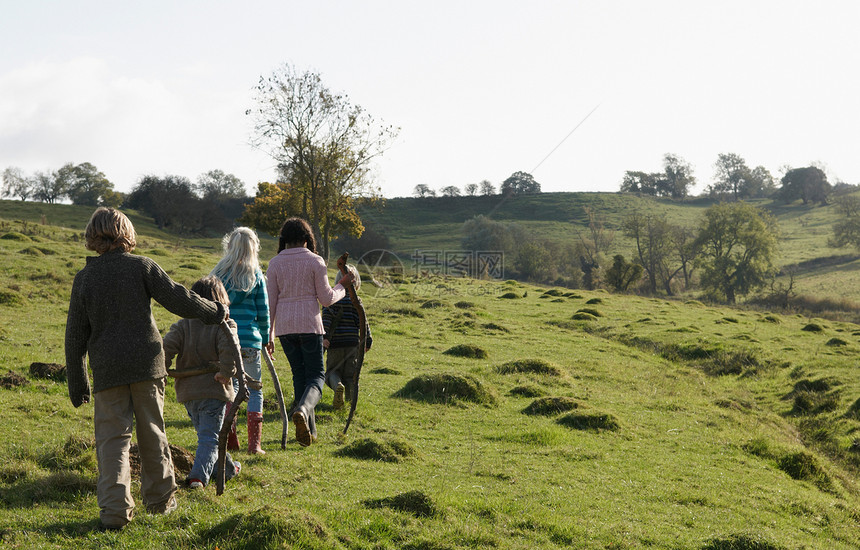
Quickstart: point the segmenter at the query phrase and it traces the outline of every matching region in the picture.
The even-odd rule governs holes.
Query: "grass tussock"
[[[575,399],[568,397],[543,397],[534,400],[530,405],[523,409],[523,413],[529,415],[554,416],[566,412],[580,408],[582,405]]]
[[[535,398],[544,396],[546,392],[540,388],[530,385],[521,385],[513,388],[509,391],[509,395],[513,397]],[[860,403],[859,399],[857,403]]]
[[[597,297],[590,299],[586,301],[586,305],[594,305],[603,304],[604,302],[605,301],[601,298]]]
[[[8,306],[15,307],[19,306],[23,304],[24,300],[22,296],[16,292],[11,290],[0,290],[0,305],[4,305]]]
[[[387,307],[382,310],[383,313],[395,315],[413,317],[420,318],[424,318],[424,313],[415,308],[407,307]]]
[[[556,288],[546,290],[543,294],[543,296],[549,296],[558,297],[563,295],[564,293],[560,290]]]
[[[419,307],[422,309],[435,309],[439,308],[444,307],[445,304],[440,300],[432,299],[433,300],[428,300],[422,303]]]
[[[475,359],[484,359],[488,357],[487,351],[480,347],[472,344],[461,344],[452,347],[442,353],[443,354],[456,357],[461,357]]]
[[[403,373],[399,370],[394,368],[388,367],[379,367],[368,371],[373,374],[388,375],[399,375]]]
[[[10,486],[0,488],[0,503],[6,506],[16,508],[30,508],[36,503],[50,504],[55,503],[74,503],[95,493],[96,487],[96,476],[94,467],[91,472],[80,473],[76,471],[66,470],[51,473],[44,477],[33,477],[21,478]]]
[[[769,441],[763,438],[756,438],[741,446],[745,451],[755,456],[774,462],[778,468],[795,480],[806,481],[811,483],[820,489],[828,492],[833,490],[833,481],[814,456],[805,450],[795,451],[788,451],[772,445]]]
[[[12,231],[14,232],[8,232],[0,236],[0,239],[5,240],[21,242],[27,242],[31,241],[30,237],[21,233]]]
[[[834,337],[827,341],[824,345],[831,347],[840,347],[847,346],[848,342],[842,338]]]
[[[455,308],[462,309],[472,309],[478,306],[473,302],[467,301],[459,301],[454,304]]]
[[[299,548],[315,550],[329,549],[336,546],[324,523],[307,512],[292,510],[277,510],[267,506],[244,514],[237,514],[200,533],[200,542],[223,541],[235,544],[221,544],[225,548],[233,548],[271,550],[286,548]]]
[[[504,299],[521,299],[519,298],[523,297],[516,293],[512,292],[507,292],[505,293],[500,295],[499,298]]]
[[[584,312],[576,312],[571,318],[572,320],[579,321],[595,321],[599,318],[590,313]]]
[[[565,415],[556,421],[563,426],[577,430],[596,432],[611,431],[616,431],[620,429],[620,424],[616,418],[612,415],[607,413],[589,412],[578,412]]]
[[[498,400],[494,393],[479,380],[471,375],[433,374],[431,375],[422,375],[412,379],[400,390],[395,393],[395,397],[405,398],[432,403],[449,404],[463,401],[488,406],[496,405]]]
[[[496,367],[496,371],[500,374],[518,374],[523,373],[556,376],[561,376],[562,372],[559,368],[541,359],[523,359],[508,362]]]
[[[823,327],[816,323],[809,323],[800,329],[803,331],[808,332],[820,333],[824,331]]]
[[[410,514],[420,518],[429,518],[441,516],[441,512],[439,508],[431,498],[423,492],[415,490],[388,497],[377,499],[369,499],[362,502],[367,508],[386,508]]]
[[[785,547],[771,542],[762,536],[757,534],[732,534],[727,536],[710,539],[702,548],[702,550],[789,550]]]
[[[838,381],[827,378],[822,378],[814,380],[806,379],[797,382],[785,398],[793,400],[793,407],[791,413],[795,415],[812,415],[835,411],[839,405],[839,394],[830,390],[839,385]]]
[[[356,459],[397,463],[404,459],[415,455],[415,449],[410,445],[403,441],[381,441],[371,438],[363,438],[353,442],[338,451],[337,455]]]
[[[591,315],[595,317],[603,317],[603,313],[598,310],[594,308],[582,308],[577,311],[577,313],[586,313]]]
[[[505,327],[492,322],[480,325],[482,326],[480,327],[486,330],[502,332],[506,333],[510,333],[510,330]]]

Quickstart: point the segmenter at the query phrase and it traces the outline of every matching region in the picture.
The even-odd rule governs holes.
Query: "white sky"
[[[419,182],[436,189],[488,180],[497,186],[515,170],[531,172],[545,191],[616,191],[626,170],[658,171],[667,151],[692,162],[701,191],[712,179],[717,153],[733,152],[779,176],[781,167],[824,163],[831,182],[860,183],[860,2],[854,1],[529,1],[497,0],[412,2],[407,0],[315,1],[262,0],[242,3],[220,1],[0,0],[0,169],[13,165],[28,171],[56,169],[66,162],[95,164],[122,191],[129,191],[143,174],[178,174],[194,181],[202,173],[217,168],[242,178],[251,194],[258,181],[273,181],[273,161],[249,146],[251,91],[258,80],[286,62],[318,72],[333,91],[344,93],[376,117],[401,128],[399,138],[377,164],[377,181],[386,197],[408,196]],[[543,164],[538,165],[597,105],[597,109]]]

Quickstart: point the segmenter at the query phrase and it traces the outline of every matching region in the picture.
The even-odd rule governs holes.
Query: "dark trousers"
[[[294,403],[298,403],[309,387],[316,387],[321,395],[325,379],[323,355],[322,335],[309,333],[282,335],[278,337],[291,367],[294,391]]]

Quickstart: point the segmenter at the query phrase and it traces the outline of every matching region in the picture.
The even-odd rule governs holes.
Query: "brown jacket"
[[[236,350],[239,346],[235,322],[231,319],[226,320],[232,329],[229,337],[220,326],[207,325],[196,319],[183,319],[172,325],[164,340],[165,360],[168,368],[176,357],[176,371],[204,369],[218,367],[218,373],[225,377],[230,378],[236,374]],[[176,399],[181,403],[197,399],[212,398],[232,402],[234,394],[232,383],[225,386],[214,380],[215,372],[185,377],[176,377],[175,382]]]
[[[93,392],[121,385],[166,377],[161,337],[152,314],[151,301],[155,300],[171,312],[182,317],[197,318],[216,325],[227,316],[227,308],[222,304],[204,299],[175,282],[151,259],[117,250],[86,259],[86,265],[74,278],[66,325],[65,346],[69,396],[74,406],[79,406],[90,398],[90,384],[87,374],[87,355],[93,378]]]

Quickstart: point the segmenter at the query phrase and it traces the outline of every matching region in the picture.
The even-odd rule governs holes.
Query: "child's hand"
[[[339,281],[341,285],[345,287],[346,285],[351,284],[354,282],[354,278],[351,272],[347,271],[346,273],[342,275],[340,281]]]
[[[265,347],[274,362],[274,356],[275,346],[273,341],[271,341],[267,343]]]
[[[230,377],[225,377],[220,374],[221,373],[217,373],[214,375],[214,379],[219,383],[225,386],[226,386],[232,382]]]
[[[330,341],[327,339],[323,339],[323,347],[326,349],[328,349],[330,345]]]

